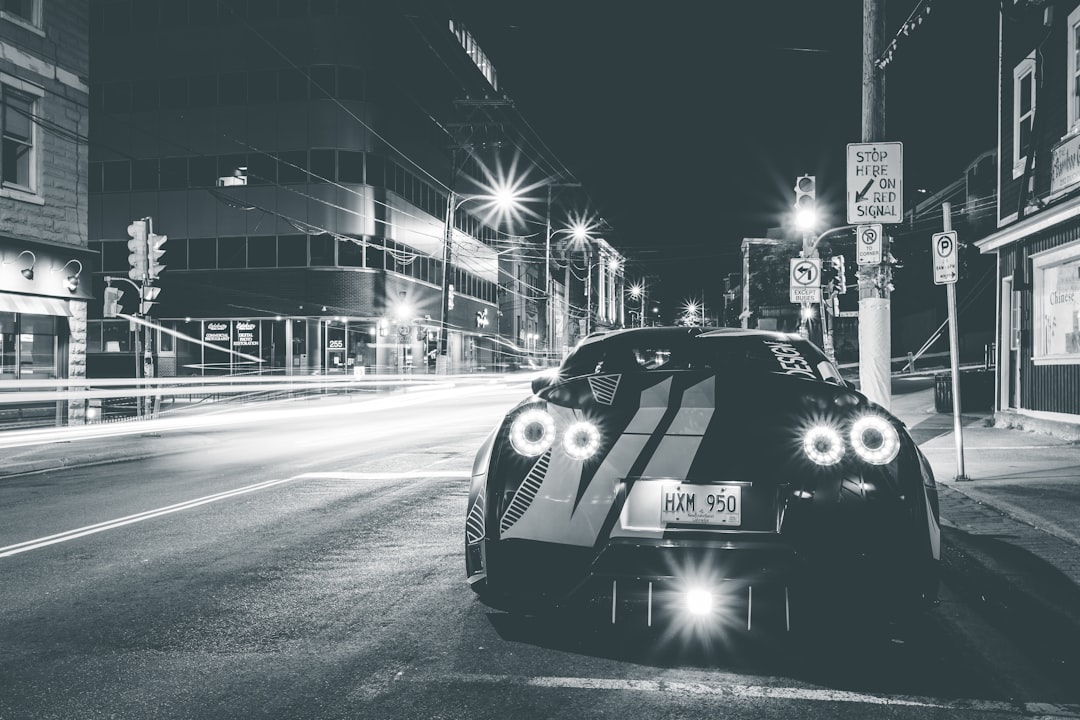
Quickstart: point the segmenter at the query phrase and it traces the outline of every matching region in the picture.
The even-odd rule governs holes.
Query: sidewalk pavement
[[[903,393],[901,384],[895,384],[891,411],[905,422],[932,466],[939,486],[944,543],[942,562],[945,582],[991,614],[998,616],[1041,657],[1048,657],[1066,677],[1080,677],[1080,445],[1050,435],[993,426],[992,412],[961,415],[962,456],[959,454],[952,413],[935,413],[932,388]],[[961,456],[964,473],[960,477]]]

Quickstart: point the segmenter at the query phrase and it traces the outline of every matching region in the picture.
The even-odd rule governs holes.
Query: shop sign
[[[1080,182],[1080,135],[1075,135],[1052,149],[1051,163],[1050,167],[1051,195],[1059,193],[1075,185]]]
[[[234,347],[258,347],[259,343],[259,328],[258,323],[251,321],[236,321],[234,325],[234,331],[232,343]]]
[[[226,321],[208,321],[205,326],[203,341],[209,343],[223,345],[227,345],[230,341],[230,324]]]

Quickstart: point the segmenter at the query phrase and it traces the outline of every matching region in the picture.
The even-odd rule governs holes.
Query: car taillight
[[[836,464],[843,458],[845,450],[843,439],[835,429],[827,425],[815,425],[805,432],[802,443],[803,449],[808,458],[819,465],[828,466]]]
[[[601,436],[599,430],[593,423],[586,421],[579,421],[572,424],[566,431],[563,438],[563,448],[568,455],[577,460],[584,460],[595,454],[599,448]]]
[[[898,433],[891,423],[878,415],[867,415],[853,423],[850,433],[850,442],[857,455],[866,462],[876,465],[883,465],[892,462],[898,454],[900,445]]]
[[[551,415],[544,410],[534,408],[523,412],[514,419],[511,425],[509,435],[512,447],[521,455],[532,457],[539,455],[544,452],[552,445],[555,435],[555,422]]]

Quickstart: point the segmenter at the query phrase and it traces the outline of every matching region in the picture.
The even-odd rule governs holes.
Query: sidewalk
[[[968,594],[964,598],[998,617],[1019,639],[1068,677],[1080,677],[1080,445],[1044,434],[992,426],[992,413],[964,414],[961,421],[964,479],[958,478],[960,463],[952,415],[934,412],[933,388],[892,396],[892,412],[905,422],[932,466],[939,486],[943,532],[943,566],[945,583]]]

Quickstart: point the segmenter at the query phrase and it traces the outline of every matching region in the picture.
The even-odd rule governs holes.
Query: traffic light
[[[138,283],[144,281],[148,272],[147,233],[147,224],[145,220],[135,220],[126,228],[131,239],[126,243],[130,252],[128,258],[130,269],[127,276]]]
[[[834,282],[836,294],[845,294],[847,289],[846,281],[844,255],[835,255],[831,257],[831,265],[835,271],[835,277]]]
[[[816,223],[816,177],[809,175],[803,175],[798,178],[794,187],[795,193],[795,221],[798,228],[802,230],[811,230]]]
[[[123,293],[121,289],[109,286],[104,289],[104,300],[103,317],[108,318],[114,318],[118,316],[120,307],[120,303]]]
[[[163,248],[167,240],[167,236],[150,233],[147,242],[148,253],[147,270],[147,274],[150,279],[157,279],[160,273],[166,266],[157,262],[164,255],[165,251]]]
[[[152,305],[156,304],[156,300],[162,288],[147,285],[141,288],[141,296],[139,313],[143,315],[147,315]]]

